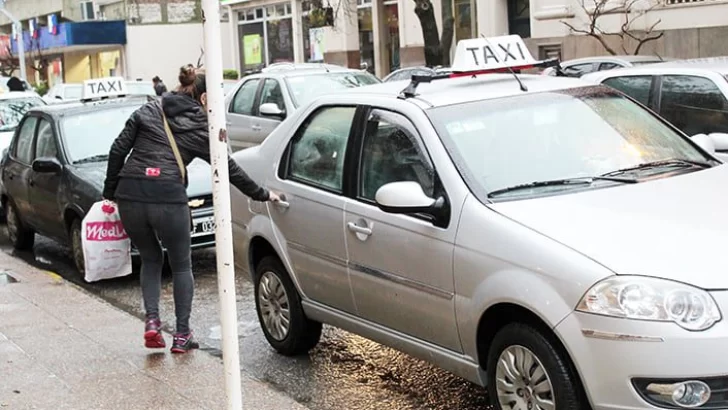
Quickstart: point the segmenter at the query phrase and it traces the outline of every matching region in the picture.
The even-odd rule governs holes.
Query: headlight
[[[605,279],[593,286],[584,296],[577,307],[578,311],[608,316],[640,320],[674,322],[685,329],[693,331],[706,330],[721,319],[720,310],[711,295],[706,291],[690,286],[676,282],[654,278],[634,276],[616,276]]]

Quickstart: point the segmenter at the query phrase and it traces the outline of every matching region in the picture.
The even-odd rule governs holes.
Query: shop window
[[[507,0],[508,13],[509,33],[518,35],[524,38],[531,38],[530,17],[530,0]]]
[[[267,35],[268,64],[283,62],[294,62],[292,19],[290,18],[275,19],[266,21]]]
[[[371,73],[375,73],[374,50],[373,29],[372,10],[371,3],[370,5],[361,7],[358,10],[358,16],[359,38],[361,63],[366,64],[367,68]]]
[[[475,4],[474,0],[456,0],[453,2],[455,25],[455,37],[456,41],[475,37]]]

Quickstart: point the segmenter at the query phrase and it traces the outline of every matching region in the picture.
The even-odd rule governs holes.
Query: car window
[[[38,119],[35,117],[28,117],[22,124],[15,147],[14,155],[17,160],[26,164],[30,164],[32,160],[32,151],[33,139]]]
[[[604,62],[600,64],[598,71],[602,71],[615,69],[620,68],[623,66],[621,65],[616,63],[610,62]]]
[[[25,97],[21,98],[16,98],[0,100],[0,132],[10,132],[15,130],[23,117],[30,109],[36,106],[45,105],[45,103],[40,97]]]
[[[319,96],[329,94],[332,92],[348,88],[352,88],[381,83],[379,79],[367,72],[361,71],[341,71],[339,72],[333,72],[312,74],[291,76],[285,79],[291,97],[295,106],[299,107]]]
[[[51,157],[56,158],[58,153],[55,141],[51,122],[44,119],[41,119],[38,126],[36,146],[35,149],[35,158]]]
[[[273,103],[277,105],[281,110],[285,110],[285,104],[281,90],[280,84],[277,80],[273,79],[266,79],[261,93],[260,100],[260,105],[267,103]]]
[[[580,77],[584,75],[593,71],[593,65],[595,64],[589,63],[582,63],[584,64],[579,64],[568,66],[562,69],[565,76],[572,77]]]
[[[231,112],[233,113],[245,115],[252,115],[253,107],[256,93],[260,80],[258,79],[252,79],[245,82],[240,88],[233,99],[233,103],[231,107]]]
[[[431,164],[414,134],[414,128],[408,120],[401,115],[392,113],[374,110],[371,114],[366,127],[362,144],[362,149],[360,169],[360,198],[374,201],[377,190],[382,186],[390,182],[411,181],[418,182],[428,196],[434,197],[434,172]]]
[[[614,88],[628,95],[643,104],[648,105],[649,101],[650,91],[652,83],[652,76],[626,76],[622,77],[616,77],[605,80],[603,84]]]
[[[308,183],[338,192],[342,191],[343,170],[346,147],[356,107],[327,107],[316,112],[299,131],[291,144],[288,176],[293,179]]]
[[[728,102],[722,92],[712,80],[703,77],[684,75],[668,75],[663,77],[662,84],[660,112],[664,118],[690,136],[701,133],[728,132]]]

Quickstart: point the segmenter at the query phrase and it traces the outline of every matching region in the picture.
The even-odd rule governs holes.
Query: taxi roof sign
[[[496,37],[467,39],[458,42],[451,70],[455,72],[473,72],[489,70],[508,69],[506,68],[516,69],[536,64],[537,62],[530,53],[522,38],[517,35],[509,35]]]
[[[88,100],[124,96],[129,94],[126,81],[123,77],[108,77],[104,78],[85,80],[83,84],[82,100]]]

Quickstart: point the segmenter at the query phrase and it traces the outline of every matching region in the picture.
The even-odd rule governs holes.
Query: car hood
[[[211,168],[209,164],[199,159],[195,159],[187,166],[189,184],[187,188],[187,194],[190,198],[208,195],[212,194],[212,185]],[[98,162],[100,163],[86,164],[77,168],[77,174],[92,184],[100,190],[103,188],[103,184],[106,177],[107,166],[107,162]]]
[[[691,284],[706,289],[728,289],[728,259],[724,257],[728,227],[728,164],[713,168],[652,181],[534,199],[496,203],[489,206],[496,211],[577,251],[603,265],[617,274],[660,277]]]

